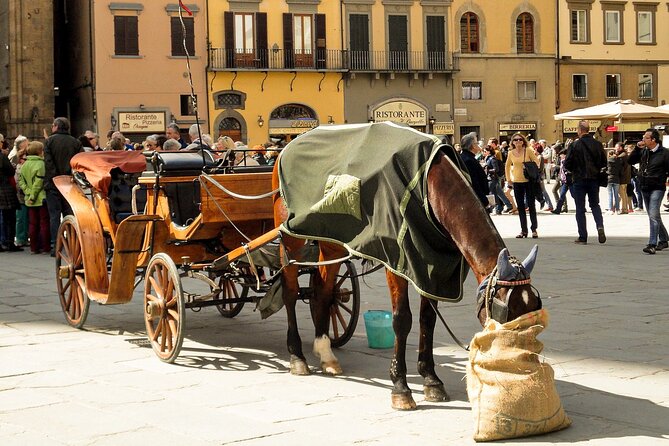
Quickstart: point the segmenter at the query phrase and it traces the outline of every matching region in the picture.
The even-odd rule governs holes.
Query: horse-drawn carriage
[[[215,305],[223,317],[235,317],[248,301],[266,308],[263,318],[282,304],[267,303],[268,299],[279,297],[281,266],[278,241],[280,234],[274,223],[271,169],[253,166],[227,166],[207,150],[198,152],[87,152],[76,155],[72,160],[73,175],[57,177],[54,182],[73,209],[73,215],[65,217],[58,231],[56,245],[56,277],[61,306],[68,324],[78,328],[84,327],[91,300],[103,304],[121,304],[131,301],[135,289],[144,278],[144,316],[148,337],[157,357],[171,363],[177,358],[184,338],[186,310]],[[349,340],[356,326],[359,310],[359,291],[355,265],[347,260],[342,262],[335,288],[336,300],[330,309],[333,346],[341,346]],[[306,243],[299,274],[311,276],[310,285],[300,286],[300,297],[306,301],[313,295],[313,277],[317,272],[314,244]],[[209,291],[202,292],[185,289],[183,278],[192,279]]]

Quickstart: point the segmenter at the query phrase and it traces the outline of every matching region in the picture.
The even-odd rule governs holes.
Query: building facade
[[[669,10],[666,4],[654,1],[596,0],[561,0],[559,4],[558,18],[559,24],[559,49],[557,57],[558,111],[562,112],[621,99],[630,99],[646,105],[656,106],[669,102],[669,91],[666,86],[669,79],[667,48],[669,36],[661,30],[669,18]],[[596,136],[603,141],[618,138],[621,131],[627,136],[637,136],[654,123],[648,121],[617,123],[612,120],[592,122],[591,127],[596,128]],[[575,134],[575,122],[565,121],[562,125],[562,131],[566,138]]]
[[[226,135],[250,145],[262,144],[270,140],[287,142],[296,136],[320,124],[344,122],[344,91],[345,56],[341,46],[339,1],[293,0],[230,0],[209,3],[208,20],[210,46],[208,71],[209,103],[212,136]]]

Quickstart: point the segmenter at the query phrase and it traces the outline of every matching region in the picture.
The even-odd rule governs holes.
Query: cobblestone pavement
[[[351,342],[336,351],[346,374],[332,378],[315,371],[311,376],[299,377],[289,375],[285,339],[286,325],[283,311],[264,321],[248,306],[234,319],[222,319],[214,308],[187,313],[186,340],[176,365],[161,364],[146,344],[139,292],[130,304],[109,307],[92,304],[85,330],[75,330],[64,323],[55,291],[53,258],[22,253],[0,253],[0,445],[228,445],[333,445],[356,444],[403,445],[472,445],[473,420],[465,389],[464,377],[467,354],[453,343],[443,327],[437,326],[435,361],[453,401],[446,403],[428,403],[423,400],[421,381],[415,367],[418,298],[413,294],[414,327],[409,343],[409,378],[419,410],[401,413],[390,409],[389,350],[368,349],[362,316]],[[649,230],[645,213],[605,217],[608,243],[576,246],[574,213],[558,216],[542,213],[539,218],[539,240],[513,238],[519,229],[517,216],[492,217],[514,255],[523,258],[536,241],[541,251],[533,276],[552,321],[540,338],[544,343],[546,360],[555,368],[558,391],[573,425],[564,431],[517,441],[525,444],[664,445],[669,437],[669,355],[667,271],[669,251],[652,256],[641,253]],[[470,276],[464,286],[468,296],[460,304],[442,305],[443,313],[458,335],[467,340],[480,328],[473,316],[475,283]],[[369,309],[390,309],[382,271],[362,281],[362,313]],[[312,331],[307,305],[300,304],[301,330],[310,365],[318,365],[310,349]]]

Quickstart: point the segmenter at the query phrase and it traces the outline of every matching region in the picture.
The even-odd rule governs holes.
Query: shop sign
[[[645,132],[648,128],[652,128],[651,122],[614,122],[614,123],[620,132]]]
[[[563,121],[563,133],[577,133],[579,120],[569,119]],[[596,131],[601,125],[601,120],[588,120],[589,126],[589,132],[592,133]]]
[[[499,131],[513,131],[536,130],[536,123],[528,122],[519,122],[515,123],[499,123]]]
[[[388,121],[404,124],[411,126],[425,126],[427,123],[427,111],[423,108],[413,103],[404,101],[393,101],[385,104],[373,111],[373,117],[375,122]]]
[[[300,134],[310,130],[318,126],[319,122],[315,119],[298,119],[294,120],[278,119],[273,119],[269,121],[270,133],[273,134]]]
[[[119,130],[124,133],[164,133],[166,129],[166,116],[165,112],[119,112],[118,114]]]
[[[454,135],[454,122],[434,122],[432,133],[436,135]]]

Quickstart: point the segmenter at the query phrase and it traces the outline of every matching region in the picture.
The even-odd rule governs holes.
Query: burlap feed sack
[[[487,441],[536,435],[563,429],[572,424],[564,411],[555,387],[553,368],[542,360],[540,354],[544,346],[536,338],[548,324],[548,312],[543,309],[522,316],[503,325],[491,319],[481,332],[477,333],[470,344],[469,362],[467,366],[467,390],[476,424],[474,435],[474,441]]]

